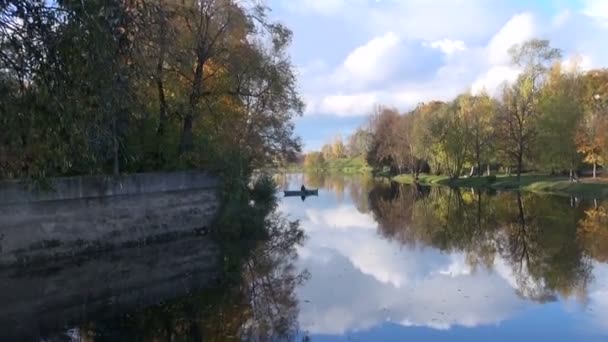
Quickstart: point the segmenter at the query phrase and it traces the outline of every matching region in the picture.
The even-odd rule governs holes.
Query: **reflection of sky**
[[[515,338],[546,337],[561,341],[576,339],[583,340],[604,340],[608,335],[608,265],[594,264],[595,281],[590,285],[587,306],[573,299],[543,305],[517,296],[516,283],[509,266],[498,257],[492,271],[480,269],[473,271],[466,263],[463,253],[443,253],[430,247],[409,247],[380,237],[376,232],[377,225],[371,215],[359,213],[345,191],[345,198],[340,202],[334,193],[321,190],[318,197],[312,197],[303,202],[298,198],[286,198],[279,207],[293,219],[299,219],[308,237],[306,244],[299,251],[299,267],[308,269],[312,277],[297,290],[300,301],[300,328],[311,335],[314,341],[349,339],[364,340],[400,341],[406,338],[413,339],[511,340]],[[294,181],[290,188],[300,187]]]

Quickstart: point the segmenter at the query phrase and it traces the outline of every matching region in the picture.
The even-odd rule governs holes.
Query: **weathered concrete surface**
[[[195,190],[127,196],[59,201],[50,201],[0,206],[0,267],[14,265],[22,265],[52,258],[68,257],[80,254],[123,247],[195,233],[196,230],[209,226],[218,210],[218,201],[216,189]]]
[[[204,172],[192,171],[157,173],[147,173],[115,176],[92,176],[62,177],[54,178],[49,181],[50,190],[38,190],[31,184],[21,181],[0,181],[0,205],[32,202],[91,198],[124,195],[131,195],[161,192],[185,190],[217,188],[219,184],[219,179]]]
[[[35,267],[7,268],[0,270],[0,341],[42,341],[92,320],[101,320],[116,316],[199,291],[217,280],[220,262],[220,253],[216,244],[205,236],[193,236],[174,241],[121,249],[85,257],[59,260]]]
[[[203,235],[219,210],[218,180],[203,173],[182,172],[173,174],[130,175],[113,180],[105,177],[82,177],[55,179],[52,183],[57,191],[53,193],[28,192],[17,182],[0,182],[0,341],[37,341],[68,326],[75,326],[87,320],[89,316],[102,317],[151,305],[159,301],[185,295],[191,291],[203,288],[217,275],[222,263],[218,244]]]
[[[117,183],[108,185],[104,191],[95,193],[92,179],[96,177],[79,177],[54,180],[60,191],[54,194],[23,193],[32,201],[20,201],[15,197],[18,191],[11,187],[7,193],[0,190],[0,196],[6,200],[0,206],[0,267],[15,266],[64,257],[72,257],[79,254],[119,248],[192,234],[209,226],[217,213],[219,206],[217,179],[203,173],[181,172],[173,174],[134,175],[122,177]],[[95,194],[113,194],[102,197],[92,196]]]

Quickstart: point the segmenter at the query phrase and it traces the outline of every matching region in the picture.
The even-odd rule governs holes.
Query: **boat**
[[[291,190],[285,190],[284,193],[285,197],[294,196],[299,196],[303,197],[310,196],[318,196],[318,189],[308,189],[304,191],[299,190],[295,190],[289,191]]]

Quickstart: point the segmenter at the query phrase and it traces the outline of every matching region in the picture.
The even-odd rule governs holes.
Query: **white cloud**
[[[306,0],[302,1],[286,1],[282,4],[289,10],[294,12],[309,13],[325,15],[333,15],[341,12],[343,8],[347,5],[347,0]]]
[[[410,109],[420,102],[435,99],[447,101],[461,92],[486,90],[492,93],[503,81],[511,81],[517,76],[517,70],[511,67],[507,49],[532,37],[535,33],[533,16],[527,12],[513,16],[490,40],[487,45],[468,48],[464,40],[443,38],[414,44],[405,41],[392,31],[373,38],[352,50],[335,70],[319,77],[315,94],[310,98],[307,113],[325,114],[343,116],[357,116],[368,115],[375,104],[385,104],[395,106],[403,110]],[[438,69],[432,70],[433,63],[438,63]],[[443,61],[442,56],[450,57]]]
[[[359,87],[364,87],[376,82],[385,80],[395,66],[402,62],[398,58],[400,53],[399,46],[400,39],[394,32],[389,32],[381,36],[372,39],[365,44],[354,49],[346,58],[343,63],[332,76],[330,82],[335,82],[338,86]]]
[[[514,45],[524,42],[529,39],[534,37],[536,33],[534,23],[534,19],[532,13],[522,13],[514,16],[493,36],[487,47],[487,51],[488,61],[490,65],[506,65],[510,64],[510,59],[508,53],[508,49]]]
[[[484,1],[468,0],[442,0],[436,1],[416,0],[408,1],[383,1],[378,5],[367,8],[369,15],[368,25],[377,30],[394,30],[403,36],[414,40],[433,41],[443,39],[447,34],[460,39],[483,39],[500,24],[497,24],[504,15],[502,9],[506,6],[497,2],[488,7]]]
[[[315,37],[309,37],[307,48],[300,46],[298,52],[305,52],[310,63],[300,63],[301,85],[307,105],[306,115],[355,116],[367,116],[376,104],[395,106],[403,111],[413,108],[417,103],[434,99],[449,100],[461,92],[485,90],[495,96],[501,84],[515,80],[519,71],[511,65],[507,50],[512,46],[534,37],[549,39],[554,47],[563,48],[565,60],[581,54],[581,70],[608,66],[608,45],[599,42],[608,32],[608,2],[603,0],[585,0],[582,7],[555,4],[552,12],[539,11],[538,7],[508,2],[491,2],[480,0],[442,0],[378,1],[315,0],[279,2],[281,7],[296,9],[301,31],[295,30],[294,42],[298,42],[311,30]],[[320,46],[320,40],[328,45]]]
[[[478,77],[473,83],[471,87],[471,92],[474,94],[478,94],[484,91],[490,95],[495,96],[499,95],[500,86],[506,82],[509,83],[515,81],[520,72],[517,68],[510,66],[494,66]]]
[[[441,39],[443,40],[436,40],[438,41],[426,42],[422,44],[433,48],[441,50],[445,54],[449,56],[459,51],[465,51],[466,47],[465,43],[461,40]]]
[[[379,101],[377,94],[372,92],[368,93],[355,93],[347,95],[340,94],[334,95],[329,95],[322,98],[316,109],[316,113],[326,113],[340,116],[363,115],[369,114],[369,110]]]
[[[598,20],[604,24],[608,24],[608,2],[604,0],[583,0],[583,8],[581,12],[587,16]]]

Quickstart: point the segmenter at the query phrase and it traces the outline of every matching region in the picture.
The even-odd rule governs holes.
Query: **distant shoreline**
[[[495,177],[479,177],[459,178],[451,181],[448,176],[420,175],[417,183],[423,185],[481,189],[506,190],[525,191],[529,192],[549,194],[569,197],[573,196],[588,199],[604,199],[608,198],[608,180],[600,178],[596,179],[590,178],[582,178],[580,182],[571,182],[567,177],[544,175],[525,175],[524,173],[518,183],[516,176],[498,175]],[[391,178],[392,180],[404,184],[411,184],[415,183],[413,177],[407,174],[403,174]]]

